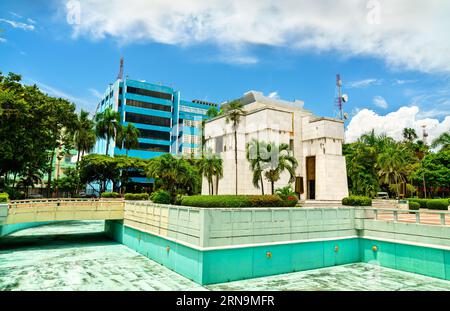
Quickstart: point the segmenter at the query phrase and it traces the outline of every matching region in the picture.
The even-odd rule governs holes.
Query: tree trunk
[[[77,157],[76,166],[78,170],[80,157],[81,150],[78,150],[77,155]]]
[[[218,195],[218,188],[219,182],[219,178],[216,174],[216,195]]]
[[[237,131],[236,129],[234,133],[235,147],[235,193],[237,196],[238,192],[238,171],[237,150]]]
[[[106,144],[106,150],[105,155],[108,155],[109,147],[110,137],[108,136],[105,138],[107,139]]]
[[[274,193],[274,181],[271,181],[271,192],[273,196]]]
[[[260,179],[261,183],[262,195],[264,195],[264,189],[263,180],[262,173]]]
[[[47,197],[49,198],[51,194],[50,193],[52,175],[53,167],[53,161],[55,153],[55,149],[53,149],[50,161],[50,164],[48,172],[47,190]]]
[[[425,200],[427,197],[426,189],[425,176],[425,172],[423,175],[423,182],[424,196]]]

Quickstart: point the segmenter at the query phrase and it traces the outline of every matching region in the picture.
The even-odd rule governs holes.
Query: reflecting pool
[[[314,270],[206,286],[201,286],[116,242],[108,239],[102,233],[104,226],[104,221],[71,221],[27,229],[13,234],[0,241],[0,290],[310,290],[314,291],[339,290],[450,290],[450,282],[442,280],[367,264],[352,264]]]

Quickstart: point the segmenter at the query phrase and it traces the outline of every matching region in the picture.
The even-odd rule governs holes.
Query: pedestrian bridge
[[[33,224],[39,224],[57,221],[82,220],[122,220],[124,216],[124,201],[115,199],[41,199],[28,200],[12,201],[7,204],[0,204],[0,236],[28,227],[33,226]]]

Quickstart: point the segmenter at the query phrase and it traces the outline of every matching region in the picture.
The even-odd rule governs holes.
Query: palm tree
[[[397,196],[399,195],[399,182],[406,181],[405,174],[405,169],[408,163],[407,155],[409,155],[405,147],[397,143],[393,143],[393,144],[382,150],[378,157],[376,165],[378,169],[378,175],[382,183],[389,185],[394,184]]]
[[[267,145],[265,142],[261,142],[253,138],[246,146],[246,157],[250,164],[250,168],[253,172],[252,179],[252,183],[258,190],[261,186],[262,195],[264,195],[264,191],[263,174],[264,170],[267,166],[267,164],[270,159],[267,154]]]
[[[278,147],[271,143],[267,145],[267,150],[271,156],[271,160],[269,164],[269,168],[264,175],[271,184],[271,193],[274,194],[274,183],[280,179],[280,176],[283,171],[287,170],[290,176],[289,182],[291,183],[295,181],[295,172],[298,166],[298,163],[294,156],[289,154],[290,148],[288,144],[282,143]]]
[[[433,140],[431,147],[434,148],[441,147],[440,150],[442,151],[446,150],[450,150],[450,132],[445,132],[440,135],[440,136]]]
[[[231,123],[234,133],[234,139],[235,161],[235,194],[238,195],[238,175],[237,152],[237,129],[239,125],[241,116],[244,115],[243,107],[243,103],[239,100],[234,100],[224,106],[224,110],[226,114],[226,123]]]
[[[199,171],[201,175],[205,176],[208,181],[208,185],[209,195],[214,194],[214,188],[213,181],[215,177],[216,188],[215,186],[215,193],[218,194],[218,185],[219,179],[223,178],[223,162],[221,158],[217,156],[212,154],[208,154],[207,156],[202,158],[198,163]]]
[[[170,154],[164,154],[165,155],[152,159],[145,169],[146,174],[148,178],[155,178],[155,184],[159,184],[161,188],[167,190],[170,194],[172,203],[175,202],[176,196],[181,192],[187,193],[188,192],[192,193],[200,182],[200,175],[195,167],[191,165],[184,159],[175,157]]]
[[[95,118],[96,125],[95,128],[96,136],[99,138],[106,139],[106,150],[105,154],[108,155],[110,140],[115,138],[119,129],[120,114],[112,109],[108,107],[102,112],[96,115]]]
[[[29,187],[34,188],[35,184],[41,183],[42,181],[42,173],[37,169],[30,167],[28,167],[25,172],[18,184],[19,189],[21,187],[25,190],[26,190],[27,196],[29,192]]]
[[[139,144],[138,137],[139,139],[139,130],[132,124],[129,123],[125,126],[121,126],[119,127],[119,131],[117,133],[117,137],[116,142],[120,149],[125,148],[126,150],[126,154],[128,157],[128,153],[130,149],[137,148]]]
[[[77,156],[77,168],[80,159],[80,155],[83,154],[84,156],[84,152],[88,152],[94,147],[95,143],[95,136],[94,123],[89,117],[89,112],[81,110],[79,115],[78,115],[74,131],[74,143],[77,150],[78,151]]]
[[[404,128],[403,131],[403,136],[406,141],[413,142],[416,138],[417,140],[418,136],[413,128]]]

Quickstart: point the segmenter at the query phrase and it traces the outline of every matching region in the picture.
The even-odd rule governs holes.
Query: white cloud
[[[280,98],[279,95],[277,91],[276,91],[269,93],[268,97],[271,98],[278,99]]]
[[[36,26],[20,22],[4,19],[0,19],[0,22],[2,22],[6,23],[10,25],[14,28],[23,29],[21,30],[30,31],[34,31],[35,27]]]
[[[307,49],[315,52],[328,51],[339,51],[346,56],[359,55],[376,57],[384,60],[391,66],[428,72],[450,72],[450,41],[448,39],[450,0],[398,0],[394,1],[380,0],[380,24],[369,23],[368,17],[375,11],[367,8],[368,1],[354,0],[320,0],[316,1],[302,0],[282,0],[278,1],[264,0],[170,0],[128,0],[125,6],[122,0],[84,0],[81,5],[80,24],[72,24],[75,37],[84,35],[97,39],[108,37],[116,38],[122,43],[150,41],[168,44],[187,45],[202,43],[216,43],[219,47],[232,46],[244,49],[249,45],[266,45],[294,49]],[[68,10],[65,4],[61,4],[63,10]]]
[[[388,108],[388,104],[385,99],[381,96],[375,96],[373,100],[373,103],[377,106],[383,109],[387,109]]]
[[[438,119],[428,118],[419,118],[419,109],[417,106],[405,107],[400,108],[396,111],[384,115],[379,115],[373,111],[368,109],[362,109],[353,117],[347,127],[346,134],[346,142],[354,142],[363,134],[369,132],[373,129],[377,135],[384,133],[398,140],[402,140],[402,130],[407,127],[414,129],[421,139],[422,133],[422,125],[426,125],[426,128],[429,135],[427,139],[429,143],[443,132],[450,130],[450,116],[448,112],[445,118],[441,123]]]
[[[91,88],[87,90],[89,90],[89,91],[95,98],[100,99],[102,98],[102,94],[98,91],[95,89]]]
[[[31,82],[32,83],[37,85],[43,93],[45,93],[51,96],[57,97],[69,100],[69,101],[82,106],[90,111],[94,109],[96,105],[96,103],[79,97],[74,96],[65,92],[54,87],[35,80],[30,80]]]
[[[401,85],[413,83],[418,82],[415,80],[404,80],[396,79],[394,82],[394,84],[399,85]]]
[[[379,85],[383,82],[381,80],[377,79],[363,79],[365,80],[353,81],[352,81],[347,84],[347,88],[366,88],[373,85]]]
[[[0,37],[0,43],[6,43],[7,41],[7,39],[3,38]]]

